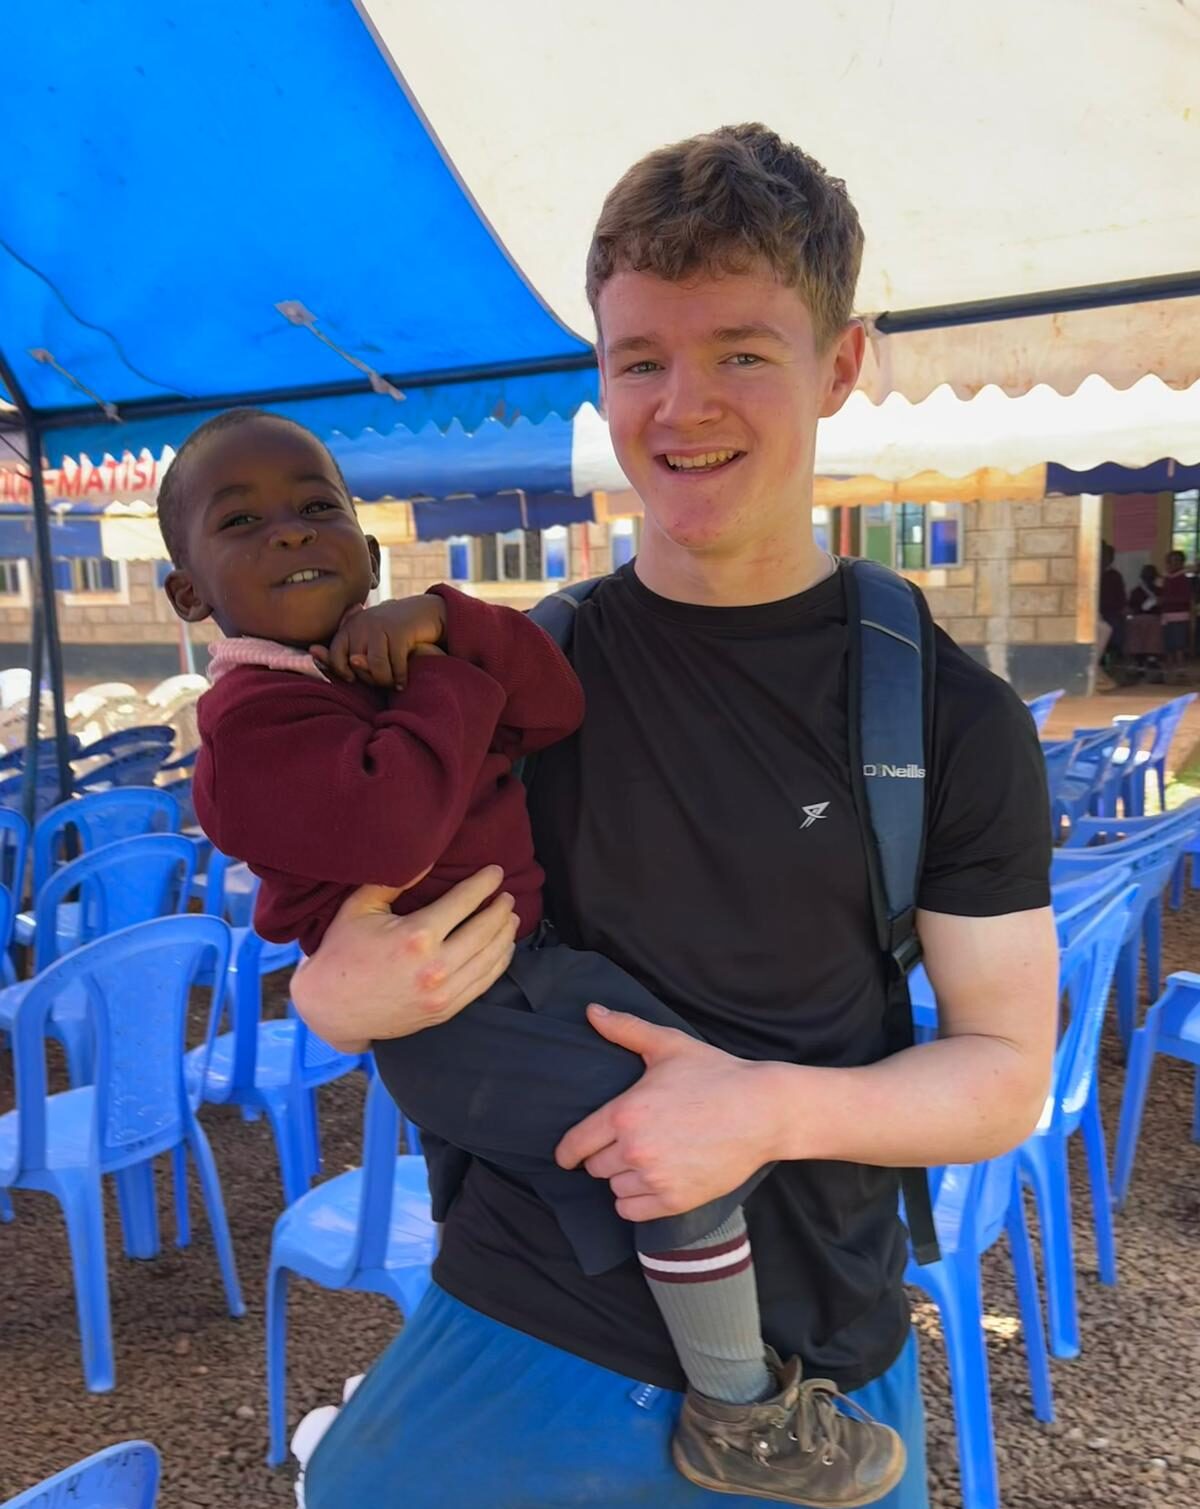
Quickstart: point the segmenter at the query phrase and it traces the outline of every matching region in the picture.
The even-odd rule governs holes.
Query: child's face
[[[184,485],[186,561],[167,578],[166,589],[177,614],[191,622],[213,616],[226,635],[262,637],[302,648],[329,641],[348,608],[362,603],[379,580],[378,544],[361,532],[351,501],[325,448],[312,436],[284,422],[254,419],[210,436],[188,462]]]

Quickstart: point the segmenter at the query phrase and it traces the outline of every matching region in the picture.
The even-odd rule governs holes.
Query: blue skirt
[[[317,1446],[304,1480],[307,1509],[614,1509],[756,1509],[761,1500],[702,1491],[677,1473],[668,1448],[682,1397],[599,1367],[486,1317],[433,1285],[400,1336],[385,1351]],[[905,1441],[909,1464],[904,1480],[877,1509],[928,1509],[923,1418],[915,1337],[888,1371],[851,1396],[875,1417],[894,1427]]]

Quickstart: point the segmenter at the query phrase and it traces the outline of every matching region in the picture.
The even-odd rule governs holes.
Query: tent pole
[[[25,749],[26,753],[22,785],[22,814],[31,829],[36,819],[36,802],[40,724],[41,681],[43,668],[44,651],[40,600],[35,590],[31,607],[30,680],[27,714]]]
[[[42,434],[31,415],[26,413],[26,427],[36,543],[38,587],[45,658],[48,671],[53,707],[59,801],[66,801],[72,795],[73,775],[70,764],[63,678],[62,646],[59,633],[48,506],[45,491],[42,461]],[[35,767],[33,779],[36,784],[36,741],[28,747],[26,765]]]

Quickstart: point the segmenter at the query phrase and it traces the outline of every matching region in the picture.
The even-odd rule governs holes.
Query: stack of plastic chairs
[[[1122,783],[1123,806],[1128,815],[1141,816],[1145,813],[1147,779],[1151,777],[1156,781],[1160,810],[1166,812],[1166,763],[1172,743],[1183,716],[1197,694],[1189,693],[1160,706],[1142,720],[1149,723],[1150,734],[1126,760]]]
[[[78,1462],[6,1501],[0,1509],[56,1509],[70,1505],[75,1509],[155,1509],[160,1472],[159,1453],[148,1441],[130,1440],[113,1445]]]
[[[101,1184],[104,1176],[114,1177],[130,1256],[153,1257],[159,1245],[152,1159],[181,1148],[191,1153],[198,1170],[230,1313],[244,1314],[218,1176],[211,1152],[183,1085],[183,1058],[190,991],[203,967],[220,983],[229,958],[230,931],[219,919],[195,915],[159,919],[104,937],[63,957],[31,982],[12,1019],[17,1108],[0,1118],[0,1188],[37,1190],[53,1195],[63,1210],[71,1250],[86,1384],[93,1393],[112,1389],[115,1380]],[[65,994],[86,999],[96,1046],[95,1084],[48,1095],[43,1041],[49,1018]]]
[[[1122,727],[1097,730],[1077,730],[1074,750],[1069,766],[1062,779],[1053,805],[1052,818],[1056,838],[1062,831],[1064,822],[1069,826],[1086,815],[1114,815],[1123,774],[1118,759],[1120,751],[1128,747],[1128,734]]]
[[[1117,1282],[1111,1187],[1100,1104],[1098,1070],[1099,1047],[1109,991],[1138,887],[1121,878],[1078,924],[1061,954],[1060,991],[1070,1011],[1055,1056],[1052,1084],[1038,1126],[1017,1152],[1021,1178],[1033,1188],[1041,1230],[1051,1352],[1059,1358],[1074,1358],[1080,1351],[1067,1153],[1068,1140],[1082,1131],[1087,1162],[1101,1281],[1111,1285]]]
[[[431,1217],[427,1175],[423,1156],[398,1154],[399,1113],[379,1079],[372,1078],[365,1105],[362,1166],[335,1176],[306,1193],[278,1218],[273,1233],[266,1301],[268,1406],[270,1427],[269,1464],[278,1466],[285,1456],[287,1295],[289,1276],[294,1273],[328,1289],[363,1290],[388,1295],[406,1317],[412,1314],[426,1290],[435,1249],[435,1229]],[[408,1135],[410,1149],[416,1140]]]

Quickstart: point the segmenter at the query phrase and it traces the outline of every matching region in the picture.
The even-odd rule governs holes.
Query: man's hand
[[[727,1054],[679,1031],[592,1004],[589,1008],[589,1022],[603,1037],[642,1056],[647,1066],[641,1081],[570,1129],[556,1148],[556,1160],[564,1169],[583,1165],[591,1176],[608,1180],[623,1220],[642,1221],[683,1213],[732,1191],[773,1158],[770,1129],[754,1087],[762,1066]]]
[[[326,933],[318,951],[298,968],[292,979],[292,996],[305,1022],[324,1039],[338,1043],[402,1037],[448,1020],[491,986],[505,970],[512,956],[518,923],[511,895],[499,895],[482,911],[477,910],[504,880],[501,868],[493,866],[460,883],[431,905],[402,918],[390,912],[397,888],[363,886],[345,901]]]
[[[402,689],[406,683],[409,656],[420,647],[436,646],[445,633],[445,607],[441,598],[431,593],[385,602],[373,608],[353,608],[345,615],[329,646],[311,645],[310,653],[327,676],[349,682],[359,681],[387,689]]]

